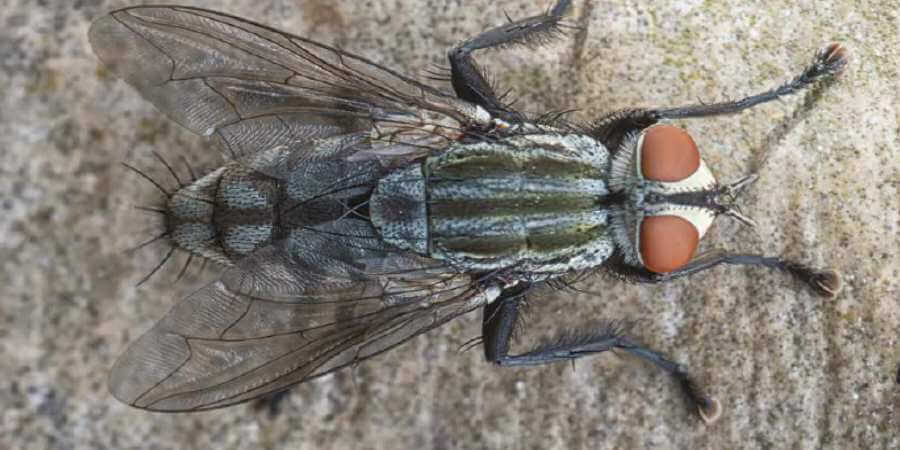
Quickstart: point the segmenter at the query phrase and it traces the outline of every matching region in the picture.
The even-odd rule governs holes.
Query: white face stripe
[[[667,215],[678,216],[690,222],[697,230],[701,240],[717,215],[713,211],[706,208],[675,205],[670,206],[668,205],[658,212],[654,212],[653,216]]]
[[[632,169],[637,178],[641,179],[645,179],[642,170],[642,151],[646,133],[646,128],[638,135],[637,139],[634,144],[633,153],[634,151],[633,165]]]
[[[711,189],[716,186],[717,182],[709,168],[701,158],[700,164],[696,171],[691,175],[683,180],[675,182],[668,182],[652,181],[658,184],[660,192],[667,194],[683,192],[693,192]]]

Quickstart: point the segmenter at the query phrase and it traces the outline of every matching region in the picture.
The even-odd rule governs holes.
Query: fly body
[[[738,193],[756,178],[756,172],[724,184],[717,181],[688,132],[666,121],[732,114],[822,83],[845,66],[845,50],[835,43],[822,48],[800,74],[778,87],[736,101],[665,108],[634,108],[583,121],[567,120],[560,113],[531,117],[506,105],[471,57],[479,49],[544,43],[561,32],[572,1],[559,0],[546,13],[507,23],[462,42],[449,51],[448,86],[434,87],[351,53],[225,14],[190,7],[150,6],[121,9],[95,21],[88,36],[100,60],[174,121],[217,142],[230,161],[168,195],[161,209],[170,246],[223,266],[220,278],[185,298],[123,354],[111,372],[110,389],[117,398],[136,407],[160,411],[193,411],[222,407],[274,393],[375,356],[474,309],[483,309],[482,342],[487,360],[502,366],[533,365],[564,361],[616,349],[647,360],[672,375],[701,418],[713,422],[721,407],[687,368],[643,344],[621,322],[576,334],[567,329],[557,342],[515,355],[508,349],[522,303],[541,285],[559,286],[598,272],[641,284],[665,282],[723,264],[764,266],[794,277],[821,296],[834,296],[840,288],[839,274],[780,257],[713,250],[696,256],[699,243],[716,216],[726,215],[753,226],[734,204]]]

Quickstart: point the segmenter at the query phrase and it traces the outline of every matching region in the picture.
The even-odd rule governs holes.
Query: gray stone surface
[[[719,422],[707,427],[688,414],[674,384],[659,372],[627,356],[605,355],[569,365],[501,370],[483,362],[480,350],[458,353],[460,345],[479,334],[480,314],[467,317],[356,368],[296,388],[276,418],[244,405],[202,414],[172,415],[146,413],[118,403],[106,392],[105,376],[116,355],[186,293],[198,287],[215,269],[173,284],[179,264],[170,264],[141,288],[133,287],[166,253],[162,244],[125,252],[154,233],[157,220],[132,208],[155,200],[153,188],[120,165],[123,160],[165,177],[149,156],[152,149],[169,156],[185,153],[200,168],[215,163],[216,150],[172,123],[98,65],[84,36],[91,20],[125,1],[5,0],[0,9],[0,287],[0,448],[376,448],[900,448],[900,385],[898,381],[900,313],[898,237],[900,20],[894,0],[783,1],[594,1],[590,11],[579,1],[572,22],[583,16],[589,31],[580,51],[568,39],[545,48],[480,55],[501,85],[515,88],[522,110],[575,109],[585,118],[623,107],[668,105],[741,96],[786,79],[807,62],[815,49],[830,41],[843,41],[853,57],[846,74],[772,151],[765,173],[744,201],[744,211],[760,222],[757,234],[720,218],[706,240],[726,247],[782,254],[842,271],[846,285],[836,300],[817,299],[795,282],[761,269],[725,268],[661,287],[629,286],[598,278],[584,286],[598,295],[548,294],[534,297],[524,345],[600,318],[641,318],[637,334],[702,375],[725,409]],[[451,43],[511,17],[529,15],[548,3],[513,0],[219,1],[193,2],[330,42],[414,73],[442,60]],[[714,171],[724,180],[735,179],[751,167],[769,133],[796,108],[800,97],[758,108],[740,116],[686,122]]]

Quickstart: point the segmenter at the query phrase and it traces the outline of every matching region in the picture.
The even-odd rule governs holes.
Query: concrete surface
[[[119,165],[124,160],[165,180],[165,172],[149,157],[151,149],[173,158],[185,153],[198,168],[214,165],[216,150],[164,118],[125,84],[110,77],[94,59],[85,36],[90,20],[129,1],[7,0],[0,2],[0,188],[2,203],[0,218],[0,448],[290,448],[294,449],[497,448],[899,448],[900,291],[898,234],[900,21],[894,0],[783,1],[594,1],[590,9],[578,2],[572,19],[589,29],[580,51],[570,39],[536,51],[495,52],[480,56],[502,86],[515,88],[522,110],[577,109],[588,118],[622,107],[668,105],[738,96],[772,86],[800,69],[820,45],[842,41],[853,56],[846,74],[772,150],[766,172],[744,201],[744,211],[760,223],[756,234],[720,218],[706,240],[729,248],[778,253],[842,271],[845,285],[837,299],[821,300],[790,279],[760,269],[724,268],[661,287],[629,286],[598,278],[583,287],[603,295],[553,294],[535,297],[523,346],[601,317],[642,319],[638,335],[702,375],[725,409],[719,423],[707,427],[688,414],[674,384],[661,373],[627,356],[604,355],[570,365],[502,370],[483,363],[480,349],[462,353],[457,348],[480,332],[480,314],[471,315],[357,368],[295,388],[276,418],[246,405],[194,415],[151,414],[121,405],[106,392],[105,377],[115,357],[177,300],[216,272],[213,267],[173,284],[180,264],[169,264],[140,289],[134,286],[166,253],[162,244],[125,252],[154,233],[155,218],[132,208],[156,200],[154,188]],[[443,62],[444,51],[454,42],[511,17],[530,15],[549,3],[514,0],[369,0],[365,2],[311,0],[193,1],[341,46],[413,73]],[[750,168],[767,136],[800,103],[800,97],[760,107],[740,116],[686,123],[721,180],[733,180]]]

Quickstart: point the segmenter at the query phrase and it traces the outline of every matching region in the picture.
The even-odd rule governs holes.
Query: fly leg
[[[455,92],[458,97],[483,107],[488,111],[505,119],[522,119],[502,103],[502,96],[498,97],[490,83],[486,79],[472,57],[472,52],[476,50],[521,44],[523,45],[543,43],[559,33],[561,20],[571,5],[571,0],[560,0],[546,13],[516,21],[512,21],[502,26],[485,31],[472,38],[462,42],[448,52],[448,56],[451,68],[451,82]]]
[[[803,282],[818,295],[824,297],[835,297],[841,288],[841,277],[835,270],[820,270],[807,265],[777,257],[766,256],[755,254],[745,254],[731,253],[721,250],[713,250],[697,257],[684,266],[672,272],[660,274],[649,271],[645,268],[629,265],[620,260],[609,262],[606,267],[614,273],[634,281],[648,283],[655,283],[664,282],[689,275],[709,269],[720,264],[760,266],[766,267],[784,272]]]
[[[516,355],[509,355],[509,344],[514,333],[522,300],[529,286],[518,286],[503,292],[494,302],[485,306],[483,321],[483,342],[486,359],[501,366],[527,366],[574,360],[583,357],[618,349],[639,357],[655,365],[673,376],[693,408],[706,423],[713,423],[720,415],[721,409],[718,401],[707,395],[692,375],[681,365],[671,360],[664,355],[643,345],[629,336],[627,324],[611,322],[600,328],[585,333],[565,335],[553,343],[540,346],[528,352]]]
[[[589,132],[594,137],[603,142],[611,152],[616,152],[625,137],[631,133],[638,132],[664,119],[696,118],[739,113],[760,104],[772,101],[806,88],[813,86],[818,82],[840,73],[847,62],[846,50],[838,44],[830,44],[817,52],[812,63],[793,79],[773,89],[738,100],[718,103],[700,104],[671,108],[632,109],[614,112],[596,121]],[[819,96],[814,95],[808,100],[804,108],[808,110]],[[782,135],[788,131],[789,127],[779,131]],[[825,88],[824,84],[815,87]],[[811,90],[810,94],[819,94]],[[778,140],[777,135],[772,140]]]
[[[834,43],[819,50],[811,63],[798,75],[789,81],[773,89],[738,100],[718,103],[700,104],[664,109],[654,109],[647,112],[657,120],[664,119],[695,118],[738,113],[760,104],[772,101],[797,92],[814,84],[818,81],[839,73],[847,63],[846,51],[840,44]]]

